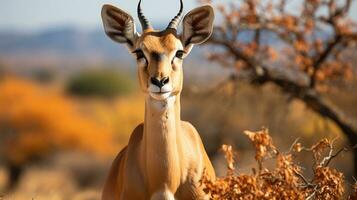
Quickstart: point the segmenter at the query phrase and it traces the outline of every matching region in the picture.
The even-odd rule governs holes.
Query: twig
[[[342,152],[344,152],[342,151],[346,152],[350,150],[348,149],[344,147],[345,148],[342,148],[335,153],[334,155],[330,156],[325,165],[325,167],[328,166],[332,159],[336,157]]]
[[[315,196],[317,187],[317,184],[313,190],[314,192],[306,198],[306,200],[310,200],[311,199]]]
[[[303,175],[295,170],[294,169],[294,173],[298,176],[305,182],[307,188],[308,187],[316,186],[317,185],[313,184],[306,179]]]
[[[288,152],[286,153],[288,153],[292,152],[294,147],[300,139],[300,137],[296,138],[295,140],[290,147]]]
[[[328,156],[324,157],[320,163],[319,165],[322,166],[326,166],[324,163],[330,160],[333,155],[332,152],[333,154],[333,144],[335,140],[335,139],[331,141],[328,141],[329,145],[329,150],[330,148]]]

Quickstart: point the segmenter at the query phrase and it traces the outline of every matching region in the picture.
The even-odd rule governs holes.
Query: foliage
[[[67,85],[67,91],[72,94],[80,96],[94,96],[105,97],[109,98],[127,94],[131,92],[133,88],[133,84],[128,78],[121,74],[113,70],[89,70],[87,71],[83,71],[72,77],[69,81]]]
[[[50,154],[58,150],[72,149],[73,150],[82,150],[95,153],[104,154],[113,153],[114,147],[112,140],[112,133],[107,128],[100,126],[94,121],[79,112],[74,102],[55,92],[45,89],[30,81],[6,77],[0,83],[0,151],[1,157],[10,163],[18,165],[23,165],[31,161],[36,158],[41,158]]]
[[[279,152],[273,144],[272,138],[269,136],[268,131],[266,129],[256,132],[246,131],[245,133],[255,147],[256,152],[255,159],[259,166],[258,170],[253,168],[253,174],[235,174],[234,162],[234,153],[231,146],[223,145],[222,149],[226,155],[228,172],[226,176],[215,180],[211,180],[206,176],[203,177],[202,182],[205,188],[205,192],[210,194],[212,199],[293,199],[313,199],[324,200],[341,199],[344,194],[344,178],[342,173],[328,166],[331,160],[347,149],[341,149],[334,153],[333,146],[333,142],[326,139],[322,140],[310,148],[306,148],[296,141],[291,147],[289,152]],[[301,151],[308,151],[312,153],[314,158],[313,171],[313,177],[309,180],[303,176],[303,172],[304,168],[300,166],[294,161],[294,157]],[[273,169],[265,168],[263,164],[265,160],[274,160],[277,166]],[[356,183],[354,191],[348,199],[353,199],[356,195]],[[327,151],[327,155],[322,154]]]
[[[343,54],[352,47],[356,45],[357,37],[357,24],[348,17],[348,13],[352,4],[351,0],[338,1],[334,0],[304,0],[299,5],[293,5],[297,7],[301,6],[301,11],[290,12],[288,7],[292,6],[292,2],[284,0],[273,1],[269,0],[241,0],[240,4],[232,3],[228,5],[220,4],[216,6],[223,18],[223,23],[216,27],[211,43],[225,47],[223,52],[213,53],[210,58],[222,63],[233,62],[232,64],[237,70],[246,71],[256,67],[257,71],[251,73],[266,73],[267,65],[271,64],[277,66],[285,66],[285,70],[289,70],[289,67],[300,72],[308,77],[309,87],[315,88],[321,91],[329,80],[341,78],[349,80],[353,77],[352,64]],[[251,66],[256,64],[261,66]]]

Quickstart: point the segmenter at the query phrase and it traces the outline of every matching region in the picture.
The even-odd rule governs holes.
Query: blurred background
[[[135,59],[130,56],[125,47],[115,43],[105,36],[101,23],[100,12],[102,4],[109,3],[122,8],[132,14],[137,22],[136,10],[137,2],[126,0],[111,1],[99,0],[63,0],[59,1],[37,0],[2,0],[0,4],[0,199],[99,199],[102,185],[111,163],[117,153],[126,145],[132,130],[144,119],[144,95],[138,90]],[[322,138],[336,138],[336,149],[349,145],[357,136],[357,132],[347,133],[339,121],[355,128],[357,115],[356,48],[353,43],[356,39],[354,22],[357,18],[357,3],[351,3],[347,10],[346,1],[336,1],[335,9],[329,4],[320,10],[312,9],[314,14],[310,20],[321,20],[318,16],[327,16],[320,28],[317,21],[312,26],[317,33],[311,34],[306,32],[308,21],[299,17],[309,3],[314,6],[333,1],[291,0],[284,12],[272,11],[271,22],[281,26],[278,32],[271,30],[260,31],[258,40],[263,42],[256,42],[258,28],[251,28],[256,22],[256,16],[262,17],[261,11],[284,1],[263,1],[253,0],[208,2],[185,0],[185,13],[202,3],[212,3],[217,10],[216,27],[213,39],[205,45],[196,46],[184,64],[184,89],[182,95],[182,119],[191,122],[198,130],[218,174],[225,174],[225,162],[219,150],[222,144],[231,144],[237,152],[238,158],[237,168],[239,173],[250,173],[252,167],[258,167],[254,161],[254,149],[244,134],[243,130],[257,130],[267,126],[276,145],[283,151],[287,151],[296,138],[307,147]],[[147,0],[142,2],[145,14],[157,29],[163,29],[178,11],[179,2],[175,0]],[[330,164],[344,173],[347,183],[351,182],[355,170],[352,151],[342,154]],[[309,93],[304,91],[314,92],[328,104],[327,108],[337,108],[342,117],[336,120],[317,104],[311,105]],[[335,39],[348,36],[346,40],[336,40],[336,47],[327,53],[319,69],[305,68],[307,61],[316,62],[321,58]],[[310,173],[312,154],[302,154],[296,159]],[[263,69],[270,76],[260,76],[251,72],[260,72],[249,64],[251,60],[261,61]],[[295,42],[291,49],[287,49],[290,43],[284,44],[284,37],[279,33],[288,33]],[[328,19],[338,12],[340,7],[346,6],[344,14],[330,23]],[[286,72],[284,76],[272,76],[269,70],[274,69],[285,72],[286,68],[293,71]],[[304,75],[316,80],[317,84],[305,86]],[[227,45],[222,40],[236,44],[232,51],[227,50]],[[281,16],[290,16],[292,21],[283,21]],[[259,8],[253,8],[249,2],[253,2]],[[235,48],[243,54],[234,54]],[[301,23],[305,29],[299,32]],[[287,85],[291,79],[295,85]],[[236,29],[248,29],[241,32]],[[329,23],[332,29],[326,28]]]

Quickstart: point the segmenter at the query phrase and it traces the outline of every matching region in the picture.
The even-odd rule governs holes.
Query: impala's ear
[[[211,35],[213,30],[214,12],[212,7],[208,5],[200,7],[194,9],[187,14],[186,15],[183,20],[183,31],[181,40],[185,48],[191,48],[193,44],[200,44],[206,41]]]
[[[137,38],[137,33],[136,33],[134,21],[131,15],[128,14],[124,11],[120,9],[110,5],[104,5],[101,14],[105,32],[111,39],[117,42],[127,44],[130,49],[133,49]]]

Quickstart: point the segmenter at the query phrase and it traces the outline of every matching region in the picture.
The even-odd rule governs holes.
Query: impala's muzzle
[[[169,83],[169,77],[165,77],[161,79],[155,78],[156,77],[151,77],[150,79],[149,90],[150,96],[157,100],[164,100],[168,98],[171,94],[172,90],[172,86]]]
[[[163,86],[169,82],[169,77],[165,77],[160,80],[156,78],[152,77],[151,79],[151,83],[157,86],[161,89]]]

